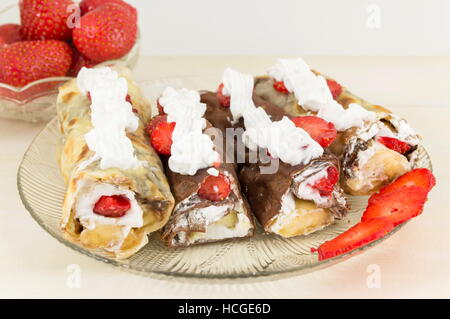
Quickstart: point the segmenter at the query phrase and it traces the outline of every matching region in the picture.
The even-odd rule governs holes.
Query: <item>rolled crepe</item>
[[[279,161],[279,169],[272,173],[262,172],[261,168],[270,164],[257,163],[251,164],[248,160],[248,155],[244,155],[246,162],[238,165],[241,171],[239,176],[244,193],[248,199],[253,213],[264,228],[266,232],[273,233],[286,237],[309,234],[330,224],[337,218],[342,218],[347,212],[346,199],[339,184],[335,185],[331,196],[322,196],[308,186],[321,178],[326,177],[327,168],[334,166],[339,172],[339,161],[336,156],[328,153],[306,165],[299,165],[293,166]],[[223,129],[244,127],[242,119],[233,124],[230,109],[221,106],[214,92],[203,92],[202,97],[202,102],[207,104],[207,111],[204,116],[216,126]],[[287,115],[284,110],[254,95],[253,100],[255,105],[263,108],[273,121],[278,121]],[[233,151],[234,159],[238,158],[238,149],[234,144]],[[243,137],[238,135],[236,139]]]
[[[339,163],[336,157],[329,153],[311,161],[308,165],[297,165],[293,166],[280,161],[278,172],[271,174],[264,174],[260,169],[265,164],[250,164],[244,167],[240,174],[240,181],[254,213],[266,232],[277,234],[284,237],[291,237],[301,235],[306,235],[319,230],[331,224],[335,218],[339,219],[346,215],[348,210],[343,192],[338,184],[335,185],[331,196],[321,196],[309,186],[318,180],[324,177],[329,167],[333,166],[339,169]]]
[[[159,157],[147,141],[144,134],[144,124],[150,111],[150,106],[142,96],[137,86],[130,79],[130,71],[121,68],[120,74],[128,80],[128,91],[134,111],[140,118],[139,128],[133,133],[127,132],[127,136],[131,141],[136,158],[144,164],[139,167],[125,170],[117,168],[100,169],[99,160],[92,160],[94,155],[86,143],[85,135],[92,129],[90,103],[89,98],[81,93],[75,80],[70,81],[60,88],[57,104],[58,118],[62,135],[59,160],[62,175],[68,186],[64,200],[61,227],[66,238],[75,243],[79,243],[89,250],[97,251],[116,258],[127,258],[136,252],[148,242],[147,234],[162,228],[168,220],[174,205],[174,200]],[[119,195],[127,198],[131,204],[130,210],[123,217],[106,217],[94,213],[93,208],[96,202],[103,196]]]
[[[342,153],[342,173],[341,184],[343,188],[347,193],[355,195],[365,195],[373,193],[403,174],[417,167],[418,149],[420,137],[412,131],[406,121],[393,114],[385,113],[379,113],[376,122],[368,123],[361,128],[356,128],[346,131],[341,137],[344,145]],[[403,154],[397,152],[388,148],[378,141],[382,137],[392,137],[401,140],[408,144],[410,149]]]
[[[248,237],[253,235],[254,231],[254,220],[248,204],[246,200],[242,195],[238,179],[236,174],[234,165],[229,163],[223,163],[217,169],[218,173],[225,175],[229,179],[231,186],[231,191],[228,197],[221,201],[214,202],[201,198],[197,193],[203,180],[208,176],[208,169],[202,169],[192,176],[175,173],[168,169],[166,170],[176,203],[173,213],[169,221],[163,230],[161,238],[168,247],[184,247],[204,243],[221,241],[227,239]]]
[[[391,182],[396,178],[415,167],[417,155],[417,149],[420,139],[418,135],[414,133],[405,120],[401,119],[386,109],[378,105],[371,104],[350,92],[347,88],[343,87],[342,93],[335,100],[345,108],[354,103],[358,104],[370,111],[376,112],[376,121],[366,122],[362,128],[354,127],[342,132],[338,132],[336,139],[329,148],[331,152],[342,159],[341,168],[342,166],[341,183],[346,193],[354,195],[369,195],[377,191],[383,186]],[[301,106],[293,93],[281,93],[273,88],[274,80],[267,76],[255,78],[255,94],[278,106],[292,116],[302,116],[312,114]],[[411,148],[407,153],[403,154],[398,153],[386,147],[376,140],[381,136],[386,136],[396,138],[408,143]],[[328,80],[334,80],[328,77],[324,76]],[[315,70],[314,73],[321,74]]]

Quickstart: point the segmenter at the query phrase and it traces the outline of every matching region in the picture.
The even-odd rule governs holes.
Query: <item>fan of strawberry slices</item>
[[[79,5],[71,0],[21,0],[19,3],[21,24],[6,24],[0,26],[0,82],[17,87],[22,87],[34,81],[50,77],[67,76],[76,76],[82,67],[92,67],[102,62],[120,58],[127,54],[135,44],[137,36],[137,13],[136,9],[122,0],[83,0]]]
[[[384,187],[377,193],[371,196],[366,209],[363,214],[360,222],[335,238],[322,244],[316,249],[311,249],[312,252],[318,252],[319,260],[323,260],[343,254],[370,243],[386,235],[397,226],[421,214],[429,193],[436,183],[435,178],[431,171],[425,168],[419,168],[411,171],[398,178],[392,183]]]

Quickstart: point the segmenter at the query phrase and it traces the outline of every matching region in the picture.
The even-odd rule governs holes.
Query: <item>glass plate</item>
[[[239,279],[243,281],[263,280],[275,277],[283,277],[312,271],[332,265],[379,243],[400,229],[400,226],[383,238],[349,253],[327,260],[319,262],[317,254],[311,253],[310,248],[318,246],[322,243],[335,237],[357,223],[367,203],[367,197],[359,196],[349,196],[350,212],[347,217],[324,229],[310,235],[286,239],[272,235],[264,234],[259,226],[256,234],[253,238],[229,241],[176,249],[166,248],[158,239],[156,234],[151,235],[148,244],[130,259],[119,261],[96,252],[91,252],[78,245],[67,241],[62,235],[59,228],[62,202],[66,188],[59,171],[56,156],[60,133],[55,118],[47,126],[34,140],[24,156],[18,172],[18,188],[23,203],[32,216],[45,230],[62,243],[86,255],[109,264],[141,274],[156,277],[200,280],[206,282],[221,280]],[[219,80],[218,76],[209,76],[173,78],[141,82],[140,85],[145,95],[154,103],[165,87],[169,86],[196,89],[214,89]],[[425,149],[420,148],[419,166],[431,169],[431,161]]]

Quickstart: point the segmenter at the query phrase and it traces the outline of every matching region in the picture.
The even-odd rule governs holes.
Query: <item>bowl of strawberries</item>
[[[55,104],[59,86],[76,76],[82,67],[93,67],[99,65],[108,65],[121,64],[133,69],[138,60],[140,51],[140,42],[137,10],[123,0],[84,0],[77,2],[70,0],[20,0],[18,5],[12,5],[0,11],[0,118],[19,119],[32,122],[49,121],[55,114]],[[10,22],[16,14],[18,23]]]

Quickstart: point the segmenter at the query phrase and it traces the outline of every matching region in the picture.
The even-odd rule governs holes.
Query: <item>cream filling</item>
[[[115,251],[119,249],[132,228],[141,227],[143,226],[143,212],[136,199],[134,192],[110,184],[90,183],[90,185],[84,185],[82,186],[75,204],[75,217],[78,218],[82,226],[86,229],[95,231],[97,226],[106,225],[110,225],[121,226],[122,237],[120,241],[111,244],[111,246],[106,250]],[[113,195],[121,195],[127,197],[130,202],[131,206],[129,210],[124,216],[115,218],[102,216],[97,214],[93,211],[95,205],[101,196],[111,196]]]
[[[286,237],[292,237],[300,235],[307,235],[324,228],[333,222],[334,218],[328,210],[323,208],[319,208],[313,202],[301,200],[295,197],[290,189],[282,198],[282,206],[279,214],[274,217],[269,228],[271,232]]]
[[[305,180],[301,173],[294,177],[294,182],[300,182],[297,189],[294,190],[297,197],[301,199],[310,200],[314,201],[317,205],[323,205],[327,203],[331,198],[327,196],[321,196],[319,191],[310,186],[315,184],[319,180],[323,178],[327,178],[328,175],[327,170],[328,166],[326,168],[315,174],[306,179]]]
[[[231,238],[243,237],[247,235],[252,226],[250,219],[243,213],[241,204],[235,204],[237,205],[214,206],[210,206],[193,211],[189,214],[188,219],[193,220],[201,219],[206,223],[205,232],[192,232],[188,233],[184,232],[179,232],[177,237],[174,241],[189,244],[211,240],[219,240]],[[235,214],[237,220],[233,220],[233,215],[230,214]]]

